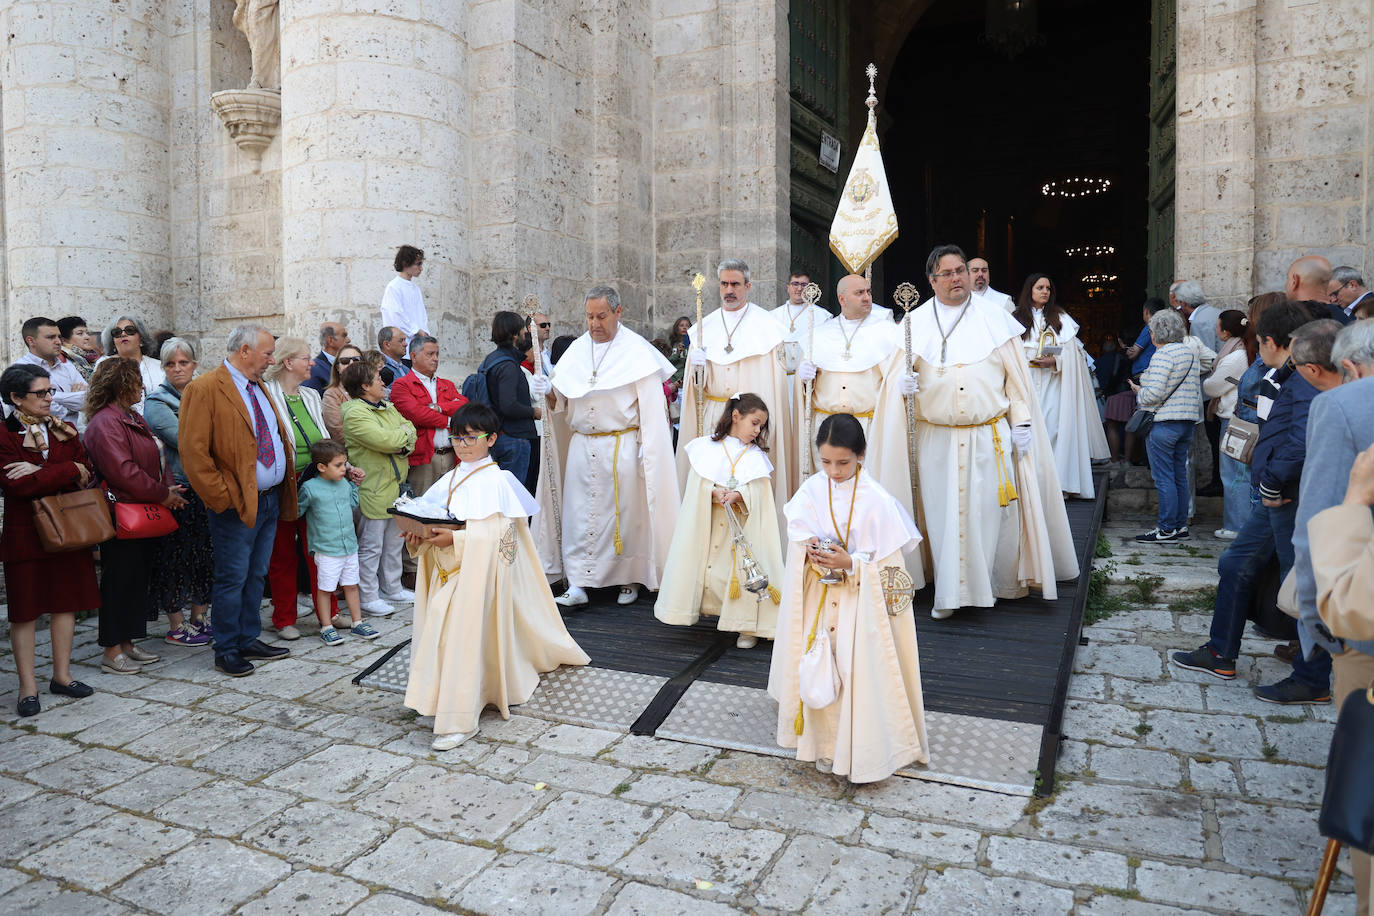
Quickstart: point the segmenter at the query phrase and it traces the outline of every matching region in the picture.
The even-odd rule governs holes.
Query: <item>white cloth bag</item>
[[[817,710],[826,707],[837,701],[841,686],[841,682],[827,630],[822,627],[816,634],[811,646],[799,661],[799,692],[801,701],[807,706]]]

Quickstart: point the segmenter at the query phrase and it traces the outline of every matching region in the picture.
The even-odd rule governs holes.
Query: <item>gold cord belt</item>
[[[841,414],[847,413],[857,418],[872,418],[875,411],[871,409],[863,412],[839,411],[829,411],[812,404],[812,412],[828,415]]]
[[[1008,461],[997,425],[998,422],[1006,417],[1005,413],[988,420],[970,424],[943,424],[926,421],[931,426],[959,429],[971,429],[986,426],[991,428],[998,475],[998,490],[999,506],[1005,507],[1020,497],[1015,488],[1012,477],[1008,469]]]
[[[731,398],[723,397],[719,397],[702,393],[705,400],[718,403],[728,403]]]
[[[639,426],[633,426],[622,429],[602,432],[578,433],[581,435],[594,438],[615,436],[612,471],[614,508],[615,512],[615,525],[613,542],[616,555],[621,555],[623,548],[618,490],[618,458],[622,436],[639,430]]]

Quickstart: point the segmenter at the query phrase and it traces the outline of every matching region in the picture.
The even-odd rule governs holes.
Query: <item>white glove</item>
[[[551,389],[551,384],[548,378],[545,376],[537,374],[532,377],[531,384],[531,389],[536,396],[540,398],[546,397],[549,393]]]
[[[701,348],[693,348],[689,353],[689,364],[695,368],[706,367],[708,360],[705,350]]]
[[[1031,426],[1028,424],[1014,426],[1011,431],[1013,443],[1017,452],[1021,454],[1028,454],[1031,448],[1032,434]]]
[[[919,391],[919,383],[918,376],[913,373],[899,375],[898,384],[898,390],[903,397],[916,395]]]
[[[813,382],[817,375],[817,366],[810,360],[803,359],[799,362],[796,375],[802,382]]]

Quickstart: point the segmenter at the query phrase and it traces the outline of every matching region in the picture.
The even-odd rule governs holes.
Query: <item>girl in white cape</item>
[[[411,665],[404,705],[435,719],[433,750],[452,750],[477,733],[480,714],[487,705],[495,705],[504,719],[509,717],[509,707],[527,701],[539,684],[539,674],[566,665],[586,665],[590,660],[564,628],[526,522],[539,506],[512,473],[499,468],[488,454],[500,427],[499,417],[486,405],[467,404],[451,418],[452,441],[460,463],[424,493],[421,502],[447,508],[452,517],[465,522],[464,530],[431,529],[428,538],[408,533],[405,538],[417,562]]]
[[[759,638],[774,639],[783,565],[771,475],[774,468],[764,451],[768,448],[769,414],[766,404],[756,394],[746,393],[731,397],[712,435],[696,438],[685,446],[690,468],[678,524],[671,542],[654,615],[666,624],[690,626],[702,615],[718,617],[718,630],[740,633],[736,646],[751,649]],[[740,577],[741,548],[735,545],[723,506],[730,505],[740,520],[751,554],[770,583],[767,590],[758,594],[742,589]]]
[[[767,691],[779,703],[777,739],[780,746],[797,748],[797,758],[856,783],[880,781],[908,764],[929,762],[912,599],[914,585],[902,557],[920,544],[921,536],[909,514],[861,465],[867,444],[859,421],[847,413],[827,416],[816,437],[822,470],[805,481],[784,508],[789,546],[777,634]]]

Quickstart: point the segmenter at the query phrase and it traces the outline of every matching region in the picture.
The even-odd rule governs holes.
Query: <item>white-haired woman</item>
[[[294,440],[292,452],[296,474],[300,475],[311,466],[310,445],[329,436],[323,416],[321,394],[303,384],[310,376],[314,356],[305,340],[294,337],[285,337],[277,340],[274,363],[264,373],[264,386],[278,413],[289,421]],[[267,578],[272,595],[272,623],[279,636],[288,640],[298,639],[300,634],[296,626],[299,558],[304,557],[312,591],[317,577],[315,565],[309,551],[304,517],[291,521],[278,520],[276,533]],[[337,617],[337,601],[333,600],[333,609]]]
[[[1148,329],[1156,350],[1139,383],[1131,382],[1141,409],[1153,412],[1154,420],[1146,441],[1147,454],[1158,495],[1158,522],[1155,528],[1135,538],[1141,542],[1175,541],[1188,538],[1189,485],[1187,460],[1195,426],[1201,419],[1202,397],[1200,379],[1202,368],[1197,353],[1185,340],[1186,329],[1182,317],[1171,309],[1155,313],[1149,320]]]
[[[160,356],[165,378],[146,398],[144,418],[162,446],[163,456],[176,484],[184,487],[185,507],[171,510],[178,523],[177,530],[161,538],[148,592],[149,614],[153,619],[161,610],[167,613],[169,628],[164,640],[170,644],[197,647],[207,645],[214,636],[207,615],[213,581],[213,551],[205,505],[189,484],[178,451],[179,411],[182,393],[197,372],[197,352],[192,342],[174,336],[162,345]],[[189,622],[184,618],[187,607],[192,614]]]
[[[143,380],[144,396],[133,408],[135,412],[143,415],[147,396],[160,386],[166,378],[160,359],[154,356],[154,340],[141,320],[125,314],[116,318],[108,324],[100,337],[104,354],[95,364],[96,368],[105,360],[118,356],[138,361]]]

